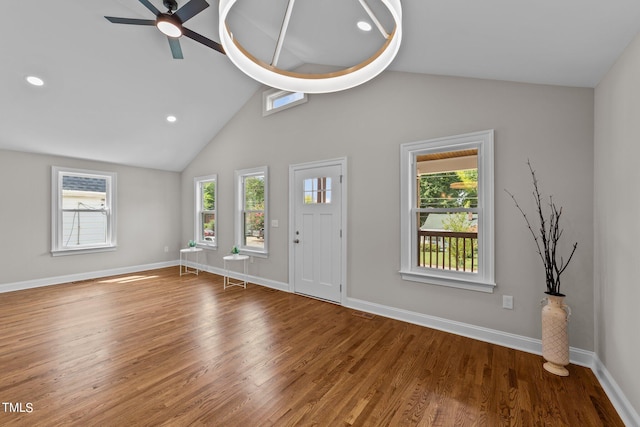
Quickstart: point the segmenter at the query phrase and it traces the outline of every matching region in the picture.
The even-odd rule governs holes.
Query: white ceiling
[[[136,0],[84,0],[30,1],[12,0],[3,3],[3,24],[0,28],[0,149],[45,153],[175,171],[181,171],[261,86],[244,75],[223,55],[189,39],[181,38],[184,60],[173,60],[166,38],[153,27],[113,24],[104,19],[104,15],[153,20],[153,14]],[[403,42],[391,70],[593,88],[640,29],[640,0],[403,0]],[[380,33],[361,34],[354,30],[355,21],[366,16],[356,0],[298,0],[295,4],[292,22],[281,64],[292,67],[312,62],[345,67],[359,62],[356,52],[368,51],[379,42]],[[288,0],[239,0],[229,21],[237,39],[242,38],[251,51],[271,53]],[[218,1],[208,0],[212,6],[186,23],[186,27],[218,42]],[[32,73],[41,77],[47,82],[44,87],[31,87],[23,79]],[[385,21],[379,0],[367,0]],[[166,123],[168,113],[178,117],[177,123]],[[161,0],[150,0],[158,9],[165,11]],[[180,7],[188,0],[178,0]]]

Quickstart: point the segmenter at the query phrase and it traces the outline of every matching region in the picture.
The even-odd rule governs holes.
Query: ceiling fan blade
[[[221,44],[218,43],[199,34],[192,31],[187,28],[183,27],[183,35],[192,39],[221,53],[226,54]]]
[[[149,2],[149,0],[139,0],[139,2],[145,6],[148,9],[156,16],[160,15],[161,13],[154,5]]]
[[[174,59],[184,59],[180,43],[178,38],[168,37],[167,36],[171,50]]]
[[[183,23],[190,19],[210,6],[205,0],[191,0],[186,4],[174,13],[174,15],[177,15]]]
[[[142,25],[153,26],[155,25],[155,20],[136,19],[128,18],[124,18],[105,16],[106,19],[113,23],[122,24]]]

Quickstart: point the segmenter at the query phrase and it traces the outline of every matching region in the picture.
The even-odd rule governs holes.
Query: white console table
[[[195,253],[195,262],[196,266],[199,265],[199,255],[203,250],[202,248],[190,247],[191,248],[180,249],[180,277],[184,274],[194,274],[198,275],[200,271],[196,268],[189,269],[188,265],[186,263],[188,260],[188,255]]]
[[[236,286],[240,286],[246,289],[247,281],[247,261],[250,257],[246,255],[235,254],[233,255],[228,255],[223,257],[224,267],[225,271],[224,282],[223,280],[225,290],[227,287]],[[235,262],[240,260],[243,264],[243,280],[234,282],[230,281],[229,268],[229,263]]]

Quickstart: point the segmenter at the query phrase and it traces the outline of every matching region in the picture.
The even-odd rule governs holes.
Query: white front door
[[[335,302],[342,302],[341,289],[343,274],[343,205],[343,162],[292,166],[290,171],[292,214],[291,243],[293,288],[294,292]]]

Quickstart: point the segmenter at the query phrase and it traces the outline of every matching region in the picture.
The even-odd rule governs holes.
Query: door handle
[[[296,239],[292,242],[297,244],[300,243],[300,240],[298,239]]]

